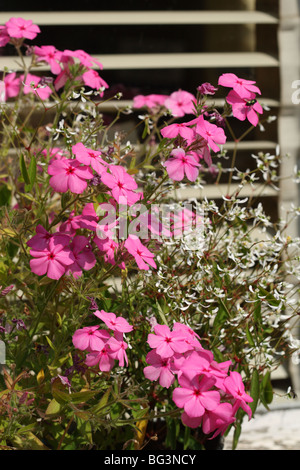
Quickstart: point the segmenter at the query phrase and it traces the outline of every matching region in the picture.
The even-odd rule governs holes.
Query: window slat
[[[22,17],[25,19],[30,19],[35,23],[42,25],[111,25],[151,25],[166,24],[170,25],[187,24],[269,24],[274,24],[278,23],[278,19],[270,14],[258,11],[109,11],[72,12],[67,11],[65,12],[10,12],[0,13],[0,24],[4,23],[11,17]]]

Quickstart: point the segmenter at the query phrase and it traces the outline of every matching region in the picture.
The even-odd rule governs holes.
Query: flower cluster
[[[52,45],[43,45],[41,46],[27,46],[27,55],[32,55],[32,65],[43,63],[48,63],[52,74],[56,75],[54,82],[54,88],[57,91],[64,87],[68,80],[75,79],[78,83],[99,91],[102,97],[103,91],[109,86],[94,68],[103,69],[102,64],[83,50],[67,50],[61,51]],[[24,74],[17,77],[15,72],[4,75],[3,79],[5,99],[16,97],[19,93],[22,86],[24,94],[33,93],[38,96],[41,100],[47,100],[52,93],[52,89],[46,84],[44,79],[38,76],[28,73],[24,78]],[[12,17],[4,25],[0,26],[0,48],[9,43],[20,47],[25,39],[34,39],[40,31],[40,28],[31,21],[18,17]]]
[[[73,345],[79,350],[87,352],[86,361],[86,366],[99,366],[100,371],[105,372],[109,372],[114,366],[117,360],[120,367],[124,367],[125,363],[128,365],[128,360],[126,352],[128,345],[124,340],[124,334],[132,331],[133,328],[124,317],[117,317],[114,313],[96,310],[94,313],[96,317],[102,320],[108,329],[100,329],[100,325],[86,327],[76,330],[73,336]]]
[[[172,398],[176,405],[183,410],[181,417],[183,423],[189,427],[194,428],[201,426],[205,434],[212,434],[212,438],[224,433],[230,424],[235,421],[235,416],[239,408],[243,409],[251,419],[252,413],[248,403],[254,401],[245,391],[241,375],[236,371],[228,371],[232,361],[219,363],[215,361],[213,353],[203,348],[196,333],[185,324],[176,322],[171,332],[168,326],[158,324],[154,325],[154,333],[148,334],[148,343],[152,350],[146,355],[146,361],[149,365],[144,368],[144,376],[152,381],[159,380],[160,386],[168,388],[174,383],[176,375],[179,387],[174,388]]]

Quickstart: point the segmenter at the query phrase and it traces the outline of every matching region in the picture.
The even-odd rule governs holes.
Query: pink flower
[[[110,349],[110,356],[114,359],[119,361],[119,366],[124,367],[126,361],[126,365],[128,365],[128,358],[126,352],[126,350],[128,346],[126,342],[122,340],[122,335],[116,336],[117,337],[112,337],[108,340],[107,345]]]
[[[16,78],[16,73],[11,73],[6,75],[5,74],[4,80],[3,78],[5,85],[5,92],[6,98],[16,97],[19,93],[20,89],[20,78]]]
[[[147,354],[146,358],[146,362],[151,365],[145,367],[143,371],[146,378],[152,381],[159,380],[159,384],[163,387],[168,388],[172,385],[175,379],[175,375],[172,372],[172,363],[170,358],[163,358],[157,354],[153,349]]]
[[[228,95],[226,99],[228,103],[232,106],[232,110],[233,116],[242,121],[247,119],[253,126],[257,126],[259,119],[257,113],[262,114],[263,110],[262,106],[257,102],[255,98],[255,94],[253,93],[244,94],[244,97],[242,97],[232,90]]]
[[[82,143],[78,143],[72,146],[72,151],[76,158],[79,162],[86,165],[90,165],[99,175],[107,171],[107,163],[100,157],[101,153],[100,151],[96,151],[92,149],[85,147]]]
[[[99,326],[85,327],[81,329],[76,330],[73,336],[72,340],[73,344],[76,348],[80,350],[97,351],[103,349],[104,345],[105,335],[107,340],[106,330],[99,330]],[[103,331],[105,334],[104,336]]]
[[[78,194],[83,193],[87,186],[87,180],[93,178],[93,174],[91,170],[86,166],[82,166],[78,161],[70,159],[63,158],[60,160],[55,160],[51,162],[48,168],[48,174],[52,175],[49,181],[49,183],[55,191],[64,193],[69,190],[73,193]]]
[[[69,246],[69,237],[60,234],[56,236],[54,234],[49,240],[48,246],[42,250],[31,249],[30,253],[35,259],[30,260],[31,271],[40,276],[46,274],[49,278],[57,280],[64,275],[66,270],[69,265],[73,264],[74,260],[74,256]]]
[[[10,37],[17,38],[21,38],[34,39],[37,35],[37,34],[41,32],[39,27],[37,25],[33,24],[32,20],[26,20],[22,18],[18,17],[19,18],[13,17],[6,23],[7,32]]]
[[[11,39],[7,31],[7,30],[6,26],[0,25],[0,47],[4,47],[8,42],[9,44],[10,39]]]
[[[133,108],[138,108],[147,107],[151,110],[152,110],[159,107],[160,106],[164,106],[165,101],[168,97],[167,95],[151,94],[149,95],[136,95],[133,100]]]
[[[197,87],[197,90],[203,95],[214,95],[218,88],[216,88],[211,84],[207,82],[204,83]]]
[[[87,203],[83,209],[81,214],[76,216],[74,215],[74,211],[72,211],[68,219],[60,225],[59,230],[60,232],[69,234],[70,235],[74,235],[76,232],[76,230],[81,228],[84,229],[95,231],[97,227],[98,218],[95,211],[93,203]]]
[[[82,50],[76,50],[74,51],[66,49],[63,52],[62,62],[64,60],[68,62],[69,57],[70,58],[77,58],[81,64],[88,68],[92,68],[95,64],[98,68],[103,69],[103,65],[101,63],[86,52]]]
[[[88,354],[87,354],[85,363],[89,366],[94,366],[98,364],[99,364],[99,369],[103,372],[108,372],[113,368],[115,361],[111,354],[111,349],[110,351],[109,345],[104,345],[104,346],[101,350],[92,352]]]
[[[71,249],[75,259],[74,264],[70,265],[67,274],[72,274],[76,279],[82,275],[82,270],[89,270],[93,268],[96,264],[96,260],[94,255],[91,249],[91,247],[86,236],[78,235],[73,238],[71,245]]]
[[[165,325],[159,325],[159,324],[154,327],[154,333],[149,333],[147,341],[150,347],[155,349],[157,354],[163,358],[167,358],[171,357],[176,353],[183,353],[190,349],[185,341],[181,331],[170,331],[169,327]]]
[[[191,181],[195,181],[198,176],[199,172],[199,164],[192,155],[188,154],[181,148],[177,148],[170,153],[171,157],[165,162],[165,166],[167,170],[168,174],[170,178],[176,181],[181,181],[185,176]]]
[[[191,114],[195,111],[194,103],[196,103],[196,97],[187,91],[179,90],[174,92],[166,99],[164,104],[166,108],[170,110],[173,116],[177,117],[181,117],[187,114]]]
[[[241,375],[235,371],[231,371],[229,376],[225,378],[224,383],[225,388],[226,392],[230,394],[234,399],[235,397],[237,407],[241,406],[244,411],[248,413],[249,418],[251,418],[252,414],[251,408],[246,404],[253,401],[252,397],[245,392],[245,388],[242,379]]]
[[[36,76],[29,73],[28,73],[26,77],[25,82],[24,81],[24,75],[21,75],[20,79],[23,83],[24,82],[24,87],[23,91],[25,95],[30,94],[28,93],[33,93],[38,96],[42,100],[47,100],[52,93],[52,92],[51,88],[47,86],[43,86],[39,87],[38,86],[41,80],[41,77]]]
[[[149,265],[155,269],[158,267],[153,259],[155,255],[148,250],[141,242],[137,236],[129,235],[124,245],[128,252],[134,257],[139,269],[144,270],[149,270]]]
[[[224,434],[230,424],[232,424],[235,420],[233,406],[229,403],[221,403],[213,410],[207,411],[203,416],[202,425],[202,429],[205,434],[209,434],[214,433],[211,437],[211,439],[215,438],[218,434]]]
[[[47,63],[50,65],[50,69],[52,73],[56,75],[60,73],[61,71],[61,67],[59,63],[61,59],[62,52],[57,50],[54,46],[50,45],[44,45],[40,47],[38,46],[34,46],[34,53],[37,57],[37,62],[41,62],[42,61]]]
[[[106,172],[101,174],[101,180],[105,185],[111,189],[112,195],[118,203],[122,203],[126,201],[127,205],[131,205],[138,201],[140,197],[140,194],[134,192],[138,187],[138,186],[133,177],[127,173],[123,166],[117,165],[109,165],[109,169],[110,173]]]
[[[93,313],[107,325],[107,327],[114,331],[121,333],[127,333],[133,330],[133,327],[129,324],[125,318],[121,317],[117,317],[114,313],[110,312],[106,312],[103,310],[100,311],[98,310]]]
[[[104,79],[102,79],[96,71],[92,69],[90,69],[82,74],[82,79],[85,85],[89,86],[91,88],[99,90],[101,88],[105,88],[105,89],[109,88],[108,84],[106,83]],[[104,96],[102,92],[100,96]]]
[[[235,74],[231,73],[226,73],[222,75],[219,78],[218,84],[227,87],[233,88],[233,89],[236,93],[242,97],[246,97],[250,94],[248,92],[261,94],[260,90],[257,86],[253,85],[257,82],[239,78]]]
[[[200,381],[197,377],[191,381],[182,374],[178,379],[180,387],[174,389],[172,399],[179,408],[183,408],[187,415],[192,418],[197,418],[203,416],[206,410],[212,410],[216,409],[220,402],[220,393],[216,390],[209,390],[214,386],[215,380],[212,378],[203,377]]]
[[[197,118],[193,121],[197,122],[196,128],[196,132],[207,141],[207,143],[211,148],[214,152],[218,152],[220,149],[217,144],[221,144],[221,145],[225,144],[226,140],[226,136],[223,129],[209,122],[204,119],[203,114]]]
[[[179,123],[174,123],[161,129],[161,134],[162,134],[164,138],[168,138],[170,139],[175,138],[179,135],[184,139],[185,139],[189,142],[193,139],[194,135],[194,131],[185,124],[184,123],[178,124]]]
[[[35,250],[41,251],[45,249],[47,249],[49,242],[50,238],[54,235],[52,235],[40,224],[38,224],[36,228],[36,235],[33,236],[27,243],[27,245]]]

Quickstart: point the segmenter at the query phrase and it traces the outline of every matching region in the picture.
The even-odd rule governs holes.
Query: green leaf
[[[55,415],[59,413],[61,409],[61,405],[54,397],[49,404],[46,410],[45,415],[47,416],[51,416]]]
[[[241,424],[242,423],[238,422],[235,427],[233,438],[233,440],[232,449],[235,450],[238,444],[238,443],[242,428],[241,429]]]
[[[2,206],[9,205],[11,198],[11,192],[8,188],[7,185],[1,185],[0,190],[0,207]]]
[[[255,343],[249,329],[248,323],[245,330],[247,339],[250,346],[254,347],[255,345]]]
[[[253,398],[253,402],[250,403],[250,407],[252,411],[252,414],[254,414],[258,404],[260,388],[259,381],[259,374],[256,368],[255,370],[254,368],[251,382],[250,395]]]
[[[273,399],[273,388],[271,383],[270,374],[271,376],[270,372],[267,372],[263,378],[261,385],[262,390],[261,397],[262,401],[265,406],[271,403]]]
[[[21,173],[25,183],[28,185],[30,185],[30,178],[27,169],[23,153],[20,157],[20,167]]]
[[[35,156],[32,156],[31,159],[28,170],[29,180],[30,178],[30,183],[25,185],[25,189],[26,191],[30,191],[31,190],[36,179],[36,175],[37,165]]]

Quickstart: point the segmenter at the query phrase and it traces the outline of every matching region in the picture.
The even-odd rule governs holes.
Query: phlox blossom
[[[165,101],[164,106],[171,111],[171,114],[175,117],[181,117],[187,114],[193,114],[194,110],[195,110],[194,105],[196,99],[194,95],[186,91],[183,90],[179,90],[172,93]]]
[[[91,247],[86,237],[81,235],[76,235],[73,239],[70,246],[75,260],[73,264],[69,266],[67,274],[72,274],[76,279],[82,275],[82,270],[89,270],[93,268],[96,263],[96,259],[91,249]]]
[[[61,66],[59,63],[61,59],[62,53],[62,52],[56,49],[55,46],[51,45],[44,45],[40,46],[34,46],[34,53],[37,57],[36,61],[39,62],[43,61],[44,62],[48,63],[50,65],[50,69],[53,74],[58,75],[61,71]]]
[[[48,232],[40,223],[36,227],[36,235],[33,236],[27,243],[27,245],[35,250],[37,250],[41,251],[47,248],[50,239],[53,235]]]
[[[5,23],[8,35],[13,38],[19,38],[34,39],[37,35],[37,34],[41,32],[39,27],[37,25],[33,24],[32,20],[26,20],[20,17],[13,17]]]
[[[163,358],[159,355],[153,350],[148,353],[146,357],[146,361],[149,365],[144,368],[144,374],[146,378],[153,381],[159,380],[159,384],[163,387],[168,388],[172,385],[175,380],[175,376],[172,371],[174,368],[172,363],[171,358]]]
[[[180,148],[176,148],[170,153],[171,157],[164,163],[168,174],[170,178],[176,181],[180,181],[186,176],[190,181],[194,181],[197,179],[199,172],[199,164],[196,160],[194,156],[186,153],[184,149]]]
[[[213,410],[220,404],[220,393],[216,390],[211,390],[215,383],[215,379],[212,377],[206,377],[204,376],[200,379],[197,377],[190,381],[183,374],[177,379],[180,386],[174,389],[172,397],[174,402],[179,408],[183,408],[187,415],[192,418],[195,418],[203,416],[206,410]]]
[[[86,147],[80,142],[72,146],[72,151],[78,161],[82,164],[89,165],[95,170],[97,174],[101,175],[102,173],[107,171],[106,166],[107,168],[107,164],[101,157],[101,151],[97,151]]]
[[[2,25],[0,25],[0,47],[4,47],[9,42],[11,38],[8,33],[7,30],[6,26]]]
[[[133,99],[133,108],[139,108],[146,107],[152,110],[159,107],[160,106],[164,106],[165,102],[166,98],[167,100],[168,95],[152,94],[148,95],[136,95]]]
[[[193,121],[197,122],[196,123],[196,132],[207,141],[207,143],[214,152],[218,152],[220,149],[218,145],[223,145],[226,141],[226,136],[224,130],[216,125],[211,123],[204,119],[203,115],[201,115]]]
[[[87,354],[85,362],[87,366],[91,367],[94,366],[99,365],[99,369],[103,372],[108,372],[113,368],[115,361],[110,348],[109,345],[105,344],[103,348],[101,350],[97,350]]]
[[[250,93],[248,92],[261,94],[260,89],[255,85],[255,81],[248,80],[237,77],[234,73],[225,73],[220,76],[218,82],[219,85],[232,88],[239,96],[243,97],[247,97]]]
[[[134,257],[139,269],[144,270],[149,270],[149,265],[155,269],[158,267],[153,259],[155,255],[148,250],[148,248],[143,245],[139,239],[139,238],[133,235],[129,235],[124,245],[128,252]]]
[[[115,336],[111,337],[107,342],[107,346],[109,346],[110,352],[110,356],[115,359],[119,361],[119,365],[120,367],[124,367],[126,361],[126,365],[128,365],[128,358],[126,352],[127,347],[128,349],[128,345],[123,339],[123,335],[116,332]]]
[[[100,350],[104,347],[105,341],[110,337],[106,330],[99,330],[99,325],[96,326],[84,327],[75,331],[72,338],[73,345],[78,349],[83,351],[84,350],[91,351]]]
[[[30,269],[36,274],[40,276],[46,274],[49,278],[57,280],[65,274],[67,267],[74,263],[75,259],[69,245],[69,236],[60,234],[55,237],[55,233],[49,240],[47,247],[42,250],[31,249],[30,254],[35,258],[30,260]]]
[[[233,116],[242,121],[247,119],[252,125],[256,127],[259,121],[257,113],[262,114],[263,110],[262,106],[256,101],[254,93],[250,93],[246,94],[242,97],[233,90],[231,90],[226,98],[227,102],[232,106],[232,112]]]
[[[24,75],[21,75],[20,80],[24,83],[24,87],[23,91],[25,95],[30,94],[28,93],[33,93],[38,96],[41,100],[47,100],[52,93],[52,91],[50,87],[46,85],[47,86],[43,86],[39,87],[38,86],[41,80],[41,77],[28,73],[25,78]]]
[[[193,139],[194,135],[194,131],[184,123],[175,123],[161,129],[161,133],[164,138],[167,138],[172,139],[177,137],[180,136],[184,139],[185,139],[189,142]]]
[[[90,69],[82,74],[82,79],[85,85],[89,86],[90,88],[98,90],[98,89],[103,88],[107,89],[109,87],[105,80],[101,78],[97,71]],[[100,96],[103,96],[103,92],[102,92]]]
[[[63,159],[51,161],[48,167],[48,173],[52,176],[48,182],[55,191],[64,193],[69,190],[73,193],[77,194],[81,194],[86,189],[88,180],[93,178],[93,174],[90,168],[86,166],[82,165],[76,160],[61,158]]]
[[[101,174],[101,180],[107,187],[111,189],[111,193],[112,195],[118,203],[122,203],[126,201],[127,205],[132,205],[140,199],[140,194],[133,192],[139,187],[132,176],[128,174],[124,167],[117,165],[108,165],[109,172],[105,172]]]
[[[171,357],[176,353],[184,353],[190,349],[181,331],[179,330],[171,331],[167,325],[161,325],[157,324],[154,328],[154,333],[149,333],[147,340],[150,347],[155,349],[156,353],[163,358],[167,358]]]
[[[252,415],[251,407],[246,403],[252,402],[253,398],[245,392],[245,388],[241,376],[238,372],[234,371],[230,371],[230,375],[224,379],[224,384],[226,392],[230,394],[236,401],[236,408],[241,407],[248,415],[250,419]]]
[[[105,312],[104,310],[98,311],[100,310],[97,310],[93,313],[105,323],[107,327],[114,331],[121,333],[127,333],[133,330],[133,328],[124,317],[118,317],[112,312]]]
[[[16,97],[19,93],[20,89],[20,78],[16,77],[16,73],[14,72],[8,74],[4,76],[3,80],[5,85],[5,97],[8,98]]]
[[[64,61],[69,62],[69,58],[74,58],[78,59],[81,64],[88,68],[91,68],[96,65],[99,69],[103,70],[103,65],[99,61],[83,50],[78,49],[73,51],[67,49],[63,51],[62,58],[61,60]]]

